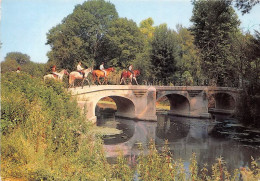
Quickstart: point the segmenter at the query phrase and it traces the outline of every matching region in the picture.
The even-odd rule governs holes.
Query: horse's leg
[[[92,81],[95,86],[95,84],[96,78],[93,74],[92,79]]]
[[[85,78],[83,78],[82,81],[81,86],[83,90],[83,88]]]
[[[134,79],[136,83],[137,86],[138,84],[135,76]]]
[[[72,76],[69,76],[69,88],[73,87],[72,86]]]
[[[72,88],[73,86],[75,90],[76,89],[75,84],[75,79],[73,79],[72,86]]]
[[[104,79],[102,83],[103,86],[105,82],[106,84],[106,77],[104,77]]]
[[[72,83],[71,81],[72,85],[71,83],[72,87],[72,88],[76,89],[75,84],[75,82],[76,78],[74,77],[72,77]]]
[[[98,75],[97,79],[99,84],[101,85],[100,78],[99,80],[100,77]]]
[[[90,82],[86,77],[86,79],[88,83],[90,88]]]
[[[121,78],[120,82],[120,86],[123,80],[123,78]]]

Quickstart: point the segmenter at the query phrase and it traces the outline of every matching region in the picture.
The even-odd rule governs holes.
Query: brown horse
[[[132,84],[132,79],[134,79],[136,83],[137,86],[138,84],[138,83],[136,79],[136,77],[140,75],[140,71],[138,70],[133,70],[134,76],[131,75],[133,74],[129,71],[123,71],[121,75],[120,81],[120,85],[123,81],[125,85],[126,84],[125,80],[127,79],[125,78],[130,78],[130,84]]]
[[[111,68],[105,69],[106,73],[106,77],[105,74],[103,71],[99,70],[94,70],[92,71],[93,81],[94,85],[96,81],[96,79],[101,86],[101,84],[100,80],[99,79],[100,77],[104,77],[104,81],[102,83],[103,85],[105,81],[106,85],[107,83],[107,78],[110,72],[114,72],[115,69],[113,67],[109,67]]]

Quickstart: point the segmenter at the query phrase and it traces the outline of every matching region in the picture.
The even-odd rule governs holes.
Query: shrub
[[[101,141],[88,133],[90,125],[86,122],[77,107],[77,103],[63,87],[63,83],[52,81],[44,83],[41,79],[33,78],[29,75],[25,73],[10,72],[3,75],[1,84],[2,90],[1,98],[2,102],[1,117],[1,178],[22,178],[28,180],[77,180],[90,178],[94,178],[97,174],[102,173],[99,177],[101,180],[105,177],[109,177],[110,171],[103,152]]]

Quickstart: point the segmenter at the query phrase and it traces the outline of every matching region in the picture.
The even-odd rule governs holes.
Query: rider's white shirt
[[[80,71],[84,69],[80,66],[82,65],[77,65],[77,71]]]
[[[129,70],[131,71],[132,70],[132,66],[129,66]]]
[[[100,66],[100,70],[104,70],[104,67],[102,63]]]

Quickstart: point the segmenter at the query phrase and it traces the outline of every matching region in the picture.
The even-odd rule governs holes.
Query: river
[[[166,139],[168,140],[169,147],[174,159],[183,159],[185,167],[188,167],[193,152],[196,153],[198,163],[200,167],[206,164],[211,166],[212,164],[216,163],[216,158],[222,157],[226,164],[228,170],[232,171],[237,168],[249,166],[251,162],[251,157],[256,158],[260,158],[260,131],[246,128],[239,124],[235,119],[220,115],[216,115],[214,119],[200,119],[180,117],[170,116],[166,114],[158,114],[157,122],[139,121],[128,119],[124,119],[115,117],[114,114],[108,113],[110,114],[102,114],[98,117],[97,126],[104,127],[115,128],[122,131],[118,134],[103,136],[104,146],[108,159],[112,162],[117,155],[119,149],[127,157],[133,158],[138,156],[140,152],[139,146],[142,145],[145,154],[148,150],[149,141],[154,141],[158,150],[162,150]]]

